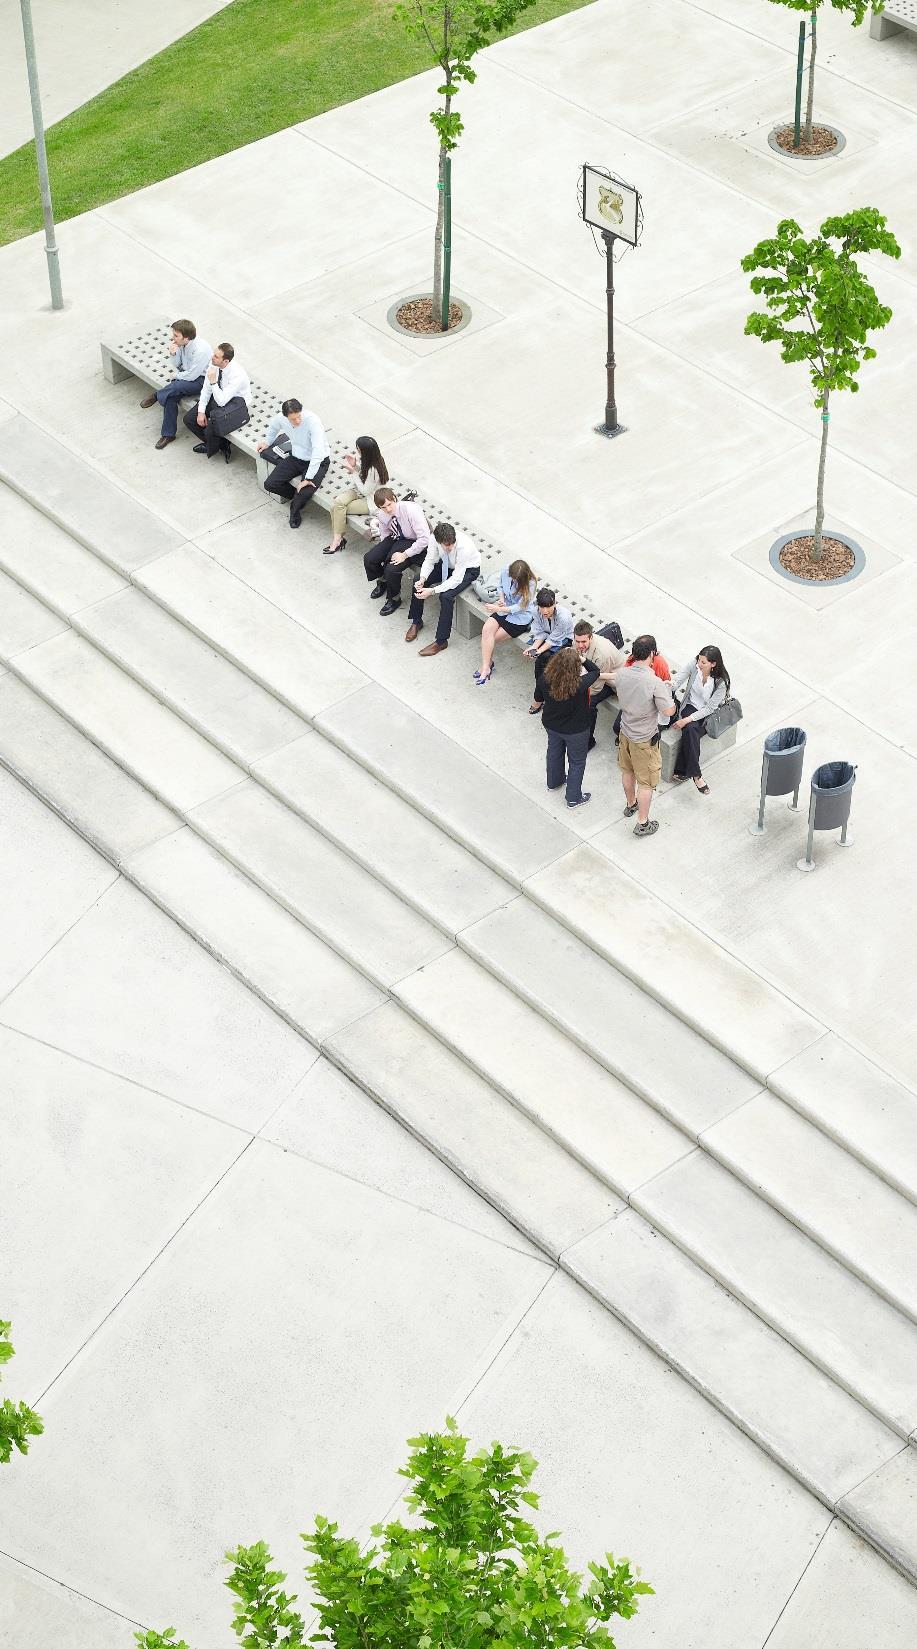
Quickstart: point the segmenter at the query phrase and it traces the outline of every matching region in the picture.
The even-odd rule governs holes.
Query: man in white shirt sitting
[[[290,500],[290,528],[300,528],[301,513],[323,481],[330,464],[330,450],[325,430],[315,412],[305,411],[297,399],[291,398],[283,401],[280,414],[271,419],[262,442],[258,443],[257,450],[273,468],[264,483],[264,490]]]
[[[183,424],[193,433],[204,436],[192,449],[210,458],[221,450],[226,462],[230,462],[232,450],[226,436],[250,421],[251,386],[248,374],[235,360],[233,345],[223,342],[214,350],[211,365],[206,374],[197,407],[184,414]]]
[[[409,609],[410,623],[404,640],[412,643],[423,626],[423,602],[435,593],[440,599],[439,617],[434,641],[421,650],[420,657],[435,656],[447,647],[451,633],[455,600],[480,575],[480,555],[470,536],[445,522],[437,525],[425,555]],[[440,564],[439,582],[426,584],[438,560]]]
[[[176,440],[177,420],[181,398],[193,396],[197,401],[204,386],[206,373],[211,363],[211,346],[205,340],[198,338],[194,324],[189,319],[178,319],[171,325],[169,349],[175,374],[171,381],[143,399],[140,404],[143,409],[149,409],[158,403],[162,409],[161,434],[155,445],[157,450],[162,450]]]

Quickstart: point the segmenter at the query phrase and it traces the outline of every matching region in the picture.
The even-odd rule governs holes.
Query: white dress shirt
[[[170,358],[177,377],[183,380],[192,382],[201,376],[205,376],[211,363],[213,351],[209,343],[198,337],[183,343]]]
[[[199,412],[205,413],[211,395],[216,404],[222,406],[236,397],[241,397],[250,408],[251,388],[249,376],[241,365],[234,359],[218,370],[216,383],[211,383],[206,377],[199,401]]]
[[[321,463],[331,455],[325,430],[319,418],[313,412],[304,410],[299,424],[294,426],[286,416],[278,414],[272,418],[265,433],[265,442],[269,447],[280,435],[285,435],[290,441],[292,457],[308,462],[307,479],[313,479]]]
[[[431,537],[422,566],[419,581],[435,593],[440,594],[456,587],[468,571],[480,569],[480,554],[472,539],[462,531],[458,531],[455,544],[451,546],[441,545]],[[426,580],[438,561],[446,561],[449,568],[449,576],[443,583],[427,586]]]

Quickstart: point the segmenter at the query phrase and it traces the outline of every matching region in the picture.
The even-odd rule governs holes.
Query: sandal
[[[682,774],[674,774],[671,783],[680,784],[687,782],[688,775]]]
[[[540,715],[543,709],[543,705],[539,704],[533,702],[528,711],[528,715]]]
[[[475,672],[475,684],[478,688],[487,685],[493,672],[491,671],[483,675],[481,672]]]
[[[347,542],[346,536],[341,539],[339,544],[333,547],[330,544],[324,548],[322,553],[327,556],[332,555],[344,550]]]
[[[695,781],[695,787],[698,792],[703,795],[710,795],[710,789],[706,782],[699,785]]]

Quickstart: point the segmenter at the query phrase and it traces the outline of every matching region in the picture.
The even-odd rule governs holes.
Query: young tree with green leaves
[[[21,1455],[28,1452],[30,1438],[41,1434],[44,1429],[42,1419],[24,1402],[15,1403],[7,1398],[0,1405],[0,1464],[9,1463],[14,1447]],[[11,1324],[7,1321],[0,1321],[0,1366],[8,1362],[15,1353],[9,1338]]]
[[[338,1534],[338,1525],[317,1516],[313,1532],[302,1537],[312,1560],[306,1570],[318,1616],[318,1628],[310,1637],[263,1542],[227,1555],[233,1569],[227,1584],[236,1597],[234,1630],[245,1649],[302,1649],[307,1643],[339,1649],[593,1649],[616,1649],[607,1623],[635,1615],[641,1598],[654,1590],[632,1572],[629,1562],[605,1553],[605,1561],[589,1563],[589,1580],[572,1571],[554,1533],[541,1537],[521,1509],[538,1507],[538,1496],[530,1487],[537,1464],[530,1454],[495,1443],[470,1455],[467,1441],[450,1418],[445,1431],[409,1439],[410,1455],[401,1473],[413,1486],[405,1499],[413,1520],[376,1526],[366,1547]],[[137,1632],[138,1649],[190,1649],[170,1628],[167,1633]]]
[[[810,19],[809,32],[810,48],[805,121],[803,131],[803,141],[811,144],[812,136],[814,93],[814,79],[817,50],[817,20],[820,7],[824,4],[824,0],[773,0],[773,3],[784,5],[796,11],[808,13]],[[883,10],[884,0],[829,0],[835,10],[850,13],[854,27],[860,25],[870,7],[877,12]]]
[[[443,233],[451,213],[451,158],[464,129],[462,118],[452,105],[463,81],[470,84],[477,78],[470,59],[493,39],[513,26],[522,12],[532,6],[536,0],[401,0],[393,14],[411,35],[425,43],[444,77],[436,92],[443,102],[429,117],[439,138],[437,216],[434,247],[433,290],[433,312],[441,317],[442,330],[448,329],[448,289],[451,276],[451,245]],[[446,307],[444,311],[444,264],[446,284]]]
[[[743,270],[752,275],[751,290],[764,298],[767,310],[753,312],[746,321],[745,333],[779,344],[784,362],[807,361],[816,404],[821,408],[822,424],[812,560],[821,560],[824,513],[824,486],[830,415],[830,395],[836,390],[859,391],[857,375],[864,362],[875,357],[877,351],[866,342],[869,332],[886,327],[893,313],[882,303],[855,260],[861,255],[880,251],[889,257],[901,257],[900,247],[877,209],[868,207],[826,219],[814,239],[806,239],[800,226],[793,220],[780,221],[775,238],[760,242],[742,261]]]

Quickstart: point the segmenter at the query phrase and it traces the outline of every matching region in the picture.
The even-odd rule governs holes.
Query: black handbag
[[[208,419],[217,434],[223,439],[250,421],[250,412],[247,404],[241,396],[236,396],[222,406],[210,401],[207,410]]]

